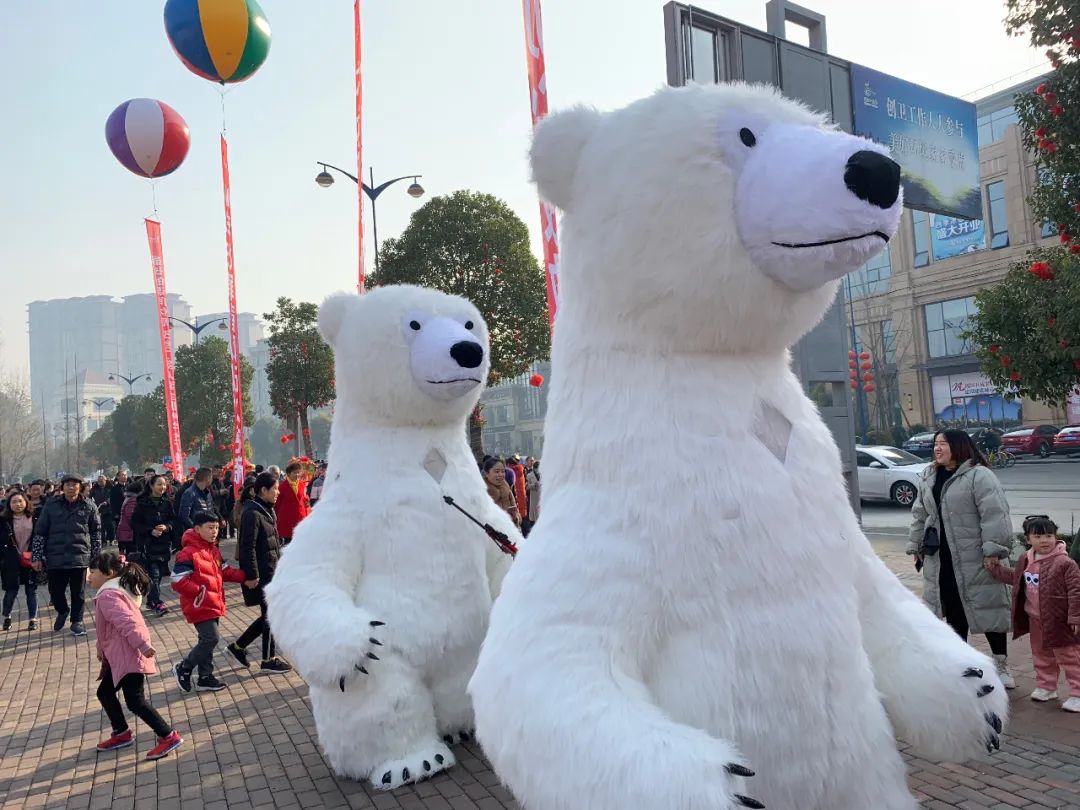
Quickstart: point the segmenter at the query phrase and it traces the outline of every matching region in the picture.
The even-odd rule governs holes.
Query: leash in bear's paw
[[[490,539],[505,553],[514,558],[518,550],[515,544],[511,541],[507,535],[495,529],[489,524],[481,522],[468,512],[457,504],[451,496],[443,496],[443,501],[461,513],[478,526],[483,529]]]

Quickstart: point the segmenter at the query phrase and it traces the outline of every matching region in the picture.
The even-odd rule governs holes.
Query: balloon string
[[[226,125],[226,115],[225,96],[226,92],[224,88],[220,86],[219,90],[221,101],[222,127],[222,135],[226,134],[227,130]]]
[[[152,193],[153,215],[155,219],[158,219],[158,208],[156,202],[156,179],[150,178],[150,184]]]

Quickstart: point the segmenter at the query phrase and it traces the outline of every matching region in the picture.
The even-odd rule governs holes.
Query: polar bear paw
[[[442,738],[446,745],[450,746],[471,741],[476,739],[476,733],[474,728],[472,729],[462,730],[452,733],[444,734]]]
[[[386,623],[378,620],[372,620],[368,622],[371,635],[360,651],[360,661],[353,664],[353,671],[340,676],[338,682],[341,692],[346,692],[346,682],[355,676],[360,675],[365,676],[369,674],[368,666],[380,660],[379,656],[374,652],[374,648],[383,646],[382,642],[373,635],[378,632],[378,628],[383,627]]]
[[[759,810],[766,807],[762,802],[741,793],[734,792],[742,788],[740,784],[742,779],[753,777],[756,773],[745,766],[735,763],[729,763],[725,768],[728,782],[733,783],[727,786],[731,789],[727,791],[730,795],[729,807],[733,810],[737,808],[752,808]]]
[[[987,709],[982,713],[987,726],[981,728],[982,737],[987,753],[992,753],[996,750],[1000,750],[1000,735],[1003,729],[1003,723],[1001,717],[991,709]],[[995,691],[995,685],[988,683],[981,683],[975,691],[976,699],[983,699]],[[975,667],[969,667],[963,674],[963,678],[976,679],[981,679],[985,676],[982,669]]]
[[[453,754],[446,745],[435,741],[400,759],[388,761],[379,765],[372,770],[369,780],[376,789],[387,791],[425,780],[454,765],[456,760]]]

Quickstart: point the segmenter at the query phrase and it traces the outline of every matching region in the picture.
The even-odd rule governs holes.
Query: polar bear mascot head
[[[416,427],[460,425],[476,405],[486,380],[490,366],[488,328],[476,308],[464,299],[426,288],[408,285],[377,287],[362,297],[343,293],[329,297],[320,308],[318,324],[321,333],[335,351],[337,399],[335,420],[351,426]]]
[[[654,349],[757,354],[790,345],[816,324],[835,296],[840,278],[883,250],[898,226],[902,205],[899,168],[881,145],[843,133],[801,104],[763,86],[724,84],[667,89],[609,114],[581,107],[547,117],[537,128],[531,152],[533,175],[542,196],[566,213],[562,235],[561,297],[570,330],[586,325],[591,343],[601,336],[615,347],[647,340]]]

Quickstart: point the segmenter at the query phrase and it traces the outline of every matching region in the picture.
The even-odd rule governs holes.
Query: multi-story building
[[[849,325],[854,320],[854,350],[871,352],[877,391],[860,403],[860,431],[961,422],[1003,425],[1046,422],[1064,425],[1071,414],[1024,398],[1013,401],[982,374],[972,346],[963,336],[976,309],[975,293],[1002,280],[1011,266],[1035,245],[1057,241],[1054,225],[1037,220],[1027,201],[1038,181],[1033,156],[1024,149],[1014,106],[1015,95],[1032,91],[1044,77],[1038,77],[976,101],[984,220],[968,222],[906,209],[897,236],[884,252],[844,279]],[[1080,402],[1072,403],[1073,419],[1080,419]]]
[[[265,334],[264,326],[256,314],[248,312],[241,312],[237,314],[238,322],[238,334],[241,353],[250,360],[258,342],[264,338]],[[228,341],[228,320],[229,314],[225,312],[200,315],[196,317],[195,326],[208,325],[200,335],[201,339],[213,335]]]
[[[75,375],[90,371],[107,381],[109,375],[139,378],[132,386],[123,385],[121,393],[149,393],[160,381],[162,363],[156,305],[153,295],[135,295],[120,299],[105,295],[31,302],[28,307],[30,349],[31,389],[36,407],[43,408],[47,421],[56,422],[62,415],[61,405]],[[168,298],[170,313],[177,318],[190,319],[190,308],[179,295],[171,294]],[[192,339],[178,330],[174,334],[175,346],[187,345]]]
[[[551,370],[550,361],[541,361],[536,363],[523,375],[490,388],[481,397],[484,418],[483,441],[485,451],[493,455],[506,456],[515,453],[540,457],[543,447],[543,429],[547,406],[547,393]],[[546,382],[540,388],[529,385],[529,378],[534,374],[541,374]]]

